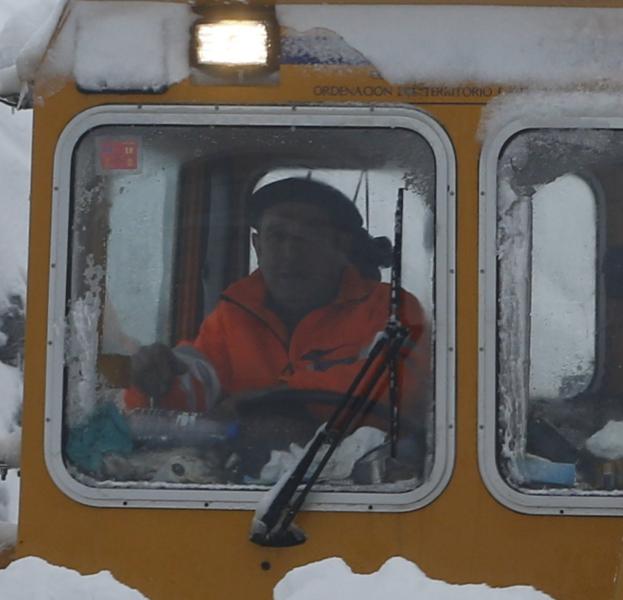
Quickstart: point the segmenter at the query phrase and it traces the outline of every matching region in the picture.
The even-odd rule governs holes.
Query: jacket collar
[[[264,279],[259,269],[231,285],[221,294],[224,299],[232,301],[257,314],[263,316],[267,313],[275,314],[266,307],[267,288]],[[360,301],[366,298],[377,285],[376,281],[363,279],[354,266],[347,266],[343,272],[338,293],[332,302],[328,306],[338,306],[352,302]]]

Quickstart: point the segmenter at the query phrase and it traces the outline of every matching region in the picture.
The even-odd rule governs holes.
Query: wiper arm
[[[364,364],[337,408],[327,423],[318,430],[304,454],[289,475],[283,479],[283,483],[278,483],[269,505],[265,511],[258,510],[254,518],[250,538],[255,543],[265,546],[289,546],[303,543],[306,538],[304,533],[292,523],[322,471],[354,421],[372,401],[368,399],[383,374],[398,353],[408,334],[408,328],[399,327],[389,336],[387,330],[377,341]],[[324,445],[329,445],[309,477],[305,477],[314,460]],[[385,349],[385,354],[368,379],[364,380],[371,369],[375,360]],[[355,394],[363,381],[364,384],[360,394]],[[304,483],[304,487],[297,493],[298,487]]]

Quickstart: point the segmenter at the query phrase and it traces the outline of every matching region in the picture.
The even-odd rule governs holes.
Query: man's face
[[[261,219],[258,233],[253,236],[253,242],[258,258],[258,264],[273,300],[284,309],[303,314],[331,301],[337,292],[342,270],[346,263],[346,252],[350,236],[339,231],[333,226],[324,210],[311,204],[298,202],[284,202],[266,210]]]

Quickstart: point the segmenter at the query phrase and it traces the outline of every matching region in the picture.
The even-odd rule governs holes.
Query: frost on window
[[[499,158],[497,240],[498,276],[497,320],[498,358],[497,392],[498,404],[498,463],[502,474],[512,486],[530,494],[611,494],[623,489],[623,452],[616,433],[623,424],[623,304],[623,211],[619,193],[623,182],[623,133],[617,130],[549,129],[521,131],[506,144]]]
[[[319,482],[326,490],[406,492],[427,481],[435,460],[435,413],[433,400],[435,159],[426,139],[407,129],[252,126],[108,126],[90,130],[74,149],[70,220],[64,380],[64,460],[71,474],[82,483],[92,487],[255,489],[271,484],[300,457],[309,439],[342,399],[388,319],[395,204],[399,188],[404,188],[401,318],[412,332],[395,367],[399,412],[395,445],[390,445],[388,370],[367,393],[372,402],[364,417],[355,422]],[[298,183],[287,193],[269,186],[292,178]]]

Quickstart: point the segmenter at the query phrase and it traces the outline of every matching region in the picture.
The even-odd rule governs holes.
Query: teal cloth
[[[96,473],[100,470],[105,455],[109,453],[124,455],[130,454],[133,449],[132,436],[127,421],[115,404],[108,402],[99,406],[94,413],[84,425],[69,429],[65,450],[66,458],[83,472]]]

